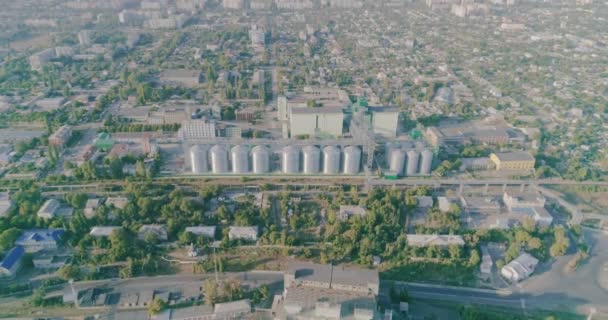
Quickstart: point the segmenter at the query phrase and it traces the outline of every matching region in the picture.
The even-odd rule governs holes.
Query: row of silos
[[[341,165],[343,174],[354,175],[360,173],[362,151],[358,146],[349,146],[344,148],[343,153],[337,146],[326,146],[321,150],[316,146],[311,145],[301,148],[294,146],[286,146],[281,151],[281,172],[285,174],[297,174],[301,172],[308,175],[322,174],[339,174]],[[257,174],[269,173],[271,152],[264,146],[256,146],[249,151],[247,147],[239,145],[232,147],[229,152],[223,145],[214,145],[210,149],[205,146],[195,145],[190,148],[190,157],[192,173],[197,174],[202,174],[210,171],[215,174],[231,173],[238,174],[252,173]],[[300,172],[300,159],[302,159],[302,169]],[[232,169],[229,171],[229,163]]]
[[[433,156],[433,152],[427,149],[422,150],[421,152],[411,149],[406,152],[405,150],[396,148],[391,150],[389,158],[389,170],[398,174],[399,175],[404,175],[411,176],[419,174],[422,175],[430,175],[432,166]]]
[[[337,146],[326,146],[321,150],[316,146],[304,146],[301,150],[297,147],[293,146],[288,146],[283,148],[281,156],[281,168],[283,173],[288,174],[295,174],[300,172],[300,150],[302,155],[302,173],[313,175],[322,173],[325,174],[339,174],[342,154],[343,158],[342,166],[344,174],[353,175],[360,173],[361,161],[361,157],[362,153],[360,148],[356,146],[352,146],[344,147],[343,154]]]
[[[197,145],[190,147],[190,156],[192,173],[199,174],[205,173],[209,171],[208,159],[210,159],[211,172],[215,174],[229,173],[229,162],[232,168],[232,173],[241,174],[252,172],[256,174],[261,174],[269,172],[270,153],[264,146],[256,146],[251,151],[252,166],[250,171],[249,151],[247,147],[238,145],[230,149],[230,162],[229,159],[229,153],[225,146],[219,145],[215,145],[208,149],[204,146]]]

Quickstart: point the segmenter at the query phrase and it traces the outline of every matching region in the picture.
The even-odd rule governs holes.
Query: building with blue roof
[[[0,263],[0,277],[14,277],[21,266],[21,262],[25,252],[24,248],[20,246],[16,246],[9,250],[4,259]]]
[[[57,244],[64,232],[64,229],[31,229],[23,231],[22,235],[16,240],[15,244],[24,248],[26,252],[30,253],[37,252],[43,250],[51,251],[57,249],[58,245]]]

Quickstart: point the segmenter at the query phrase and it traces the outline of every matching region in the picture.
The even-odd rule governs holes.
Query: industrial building
[[[282,295],[275,297],[272,309],[276,319],[317,319],[321,318],[342,319],[376,319],[376,296],[379,291],[379,278],[378,271],[358,268],[300,262],[290,262],[284,276],[284,285],[285,289]]]
[[[386,138],[393,138],[397,136],[398,132],[399,111],[397,108],[387,107],[369,107],[368,110],[371,116],[371,126],[374,134]]]
[[[292,137],[306,135],[311,137],[319,135],[328,135],[336,137],[342,136],[344,116],[343,110],[350,105],[350,100],[347,93],[341,89],[329,88],[304,87],[303,91],[297,94],[291,94],[279,97],[277,101],[277,117],[279,121],[283,121],[289,123],[290,132]]]
[[[535,163],[535,158],[528,152],[522,152],[516,152],[494,153],[490,155],[490,160],[495,164],[496,170],[500,171],[504,170],[525,171],[533,171]]]
[[[180,138],[185,140],[200,139],[206,139],[213,138],[217,136],[216,125],[215,121],[211,120],[203,119],[194,119],[192,120],[187,120],[182,122],[180,129],[177,134]]]

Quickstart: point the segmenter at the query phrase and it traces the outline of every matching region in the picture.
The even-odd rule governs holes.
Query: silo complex
[[[417,173],[418,169],[419,156],[419,152],[415,150],[409,150],[407,153],[407,161],[406,174],[409,176],[415,175]]]
[[[281,166],[283,174],[295,174],[299,172],[299,149],[293,146],[287,146],[282,149],[281,162]]]
[[[390,156],[389,161],[389,170],[399,175],[402,175],[405,164],[406,157],[406,153],[404,150],[398,149],[393,149]]]
[[[420,163],[421,161],[420,168],[420,174],[425,175],[430,175],[432,167],[433,157],[433,153],[430,149],[426,149],[421,152],[421,158]]]
[[[359,147],[353,146],[349,146],[344,149],[344,174],[351,175],[359,174],[359,170],[361,161],[361,151]]]
[[[303,174],[318,174],[320,170],[320,149],[315,146],[307,146],[302,149],[303,159]]]
[[[249,165],[248,150],[246,146],[238,145],[231,148],[232,172],[236,174],[241,174],[249,172]]]
[[[190,156],[192,173],[197,174],[204,173],[208,171],[208,167],[207,150],[205,147],[199,145],[195,145],[190,148]]]
[[[323,150],[323,174],[333,175],[338,174],[340,170],[340,149],[335,146],[326,146]]]
[[[258,174],[268,173],[269,171],[270,154],[267,148],[263,146],[256,146],[251,150],[252,158],[252,165],[253,173]]]
[[[210,150],[211,162],[212,172],[215,174],[228,173],[228,152],[223,146],[219,145],[214,145]]]

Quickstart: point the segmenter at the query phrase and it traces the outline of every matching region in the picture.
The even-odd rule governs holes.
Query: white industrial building
[[[306,87],[298,94],[279,97],[277,101],[277,116],[279,121],[284,121],[289,123],[290,132],[292,137],[303,135],[316,136],[321,135],[342,136],[344,116],[343,110],[350,105],[350,100],[347,93],[343,90],[335,88],[328,88]]]
[[[180,129],[178,132],[178,137],[185,139],[203,139],[216,137],[216,125],[215,121],[211,120],[203,119],[197,119],[195,120],[187,120],[182,122]]]
[[[533,273],[535,269],[538,264],[539,260],[527,253],[523,253],[518,257],[514,260],[510,262],[501,269],[501,275],[506,279],[512,282],[518,282],[523,280],[529,277]]]
[[[371,123],[372,129],[375,135],[377,135],[388,138],[396,137],[398,132],[399,111],[397,108],[387,107],[371,107],[367,110],[369,110],[371,114]]]
[[[342,135],[344,114],[341,107],[314,107],[310,108],[295,108],[291,110],[289,120],[291,136],[294,137],[305,135],[311,137],[316,136],[329,135],[337,137]]]

